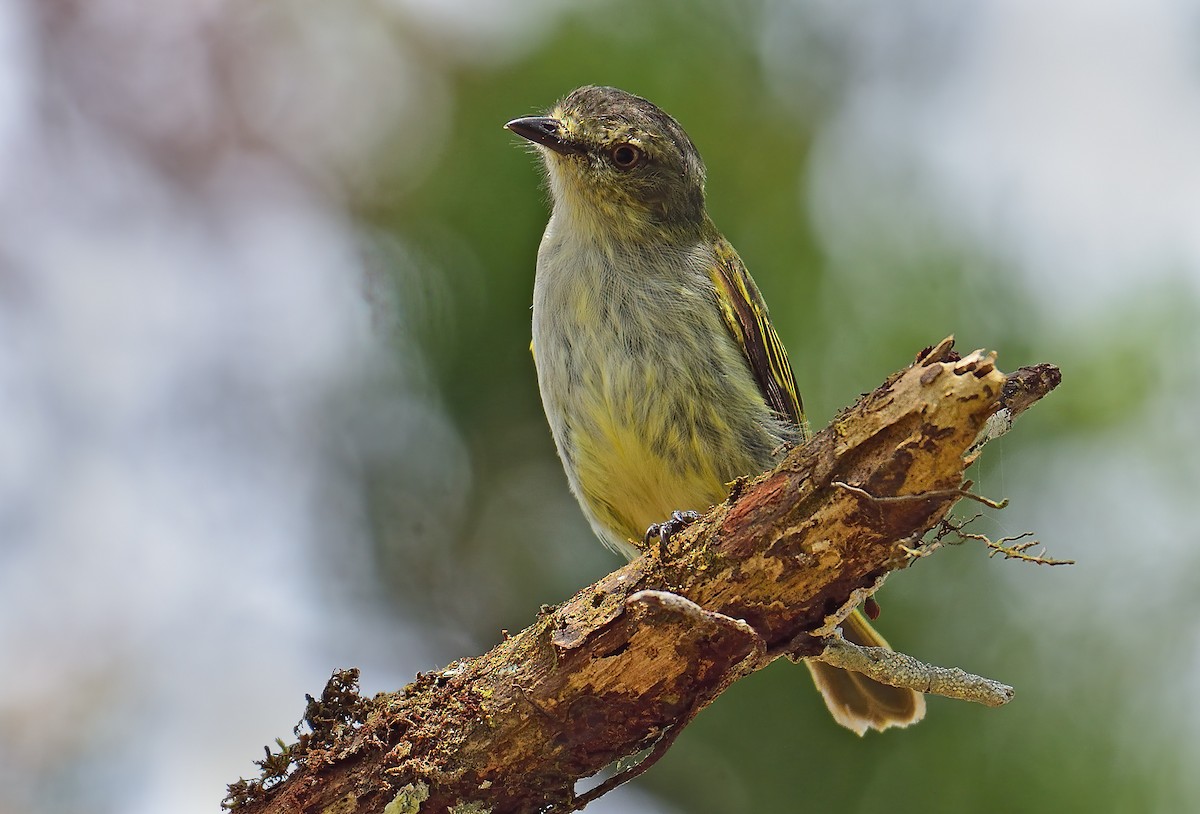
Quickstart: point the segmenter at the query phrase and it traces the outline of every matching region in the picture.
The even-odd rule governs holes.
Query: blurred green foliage
[[[572,14],[531,53],[514,64],[460,69],[452,76],[453,124],[422,182],[399,195],[363,194],[354,207],[367,231],[400,239],[408,254],[403,334],[429,363],[434,386],[465,442],[473,478],[463,517],[444,518],[451,535],[417,536],[385,507],[398,467],[422,471],[418,460],[381,468],[376,477],[382,572],[408,611],[423,609],[446,627],[470,631],[480,649],[495,641],[501,628],[523,628],[541,603],[554,603],[618,564],[595,542],[568,494],[540,408],[528,342],[534,258],[547,212],[537,161],[500,126],[510,118],[541,110],[579,83],[615,84],[658,102],[683,123],[708,162],[710,211],[759,281],[791,357],[814,427],[943,335],[957,333],[961,348],[998,347],[1004,369],[1047,359],[1063,366],[1066,383],[987,456],[976,476],[985,490],[1002,497],[1009,472],[1036,476],[1039,444],[1108,443],[1163,387],[1165,366],[1146,349],[1167,347],[1193,332],[1195,303],[1154,289],[1080,329],[1063,330],[1056,307],[1019,284],[1002,258],[990,256],[919,211],[919,192],[895,202],[893,226],[880,229],[879,210],[864,219],[858,268],[838,268],[816,240],[806,191],[814,136],[845,78],[835,42],[796,56],[795,75],[812,80],[787,98],[766,80],[758,46],[760,5],[678,1],[658,4],[607,3]],[[831,722],[803,669],[781,663],[740,683],[706,711],[642,783],[688,812],[813,811],[1182,811],[1196,783],[1183,772],[1198,753],[1155,700],[1142,660],[1165,658],[1159,648],[1115,642],[1088,622],[1085,581],[1101,563],[1051,571],[987,560],[978,548],[946,551],[895,578],[884,592],[881,626],[893,643],[923,657],[995,676],[1018,686],[1016,701],[998,711],[932,698],[926,722],[911,730],[857,739]],[[1011,605],[1013,582],[1077,596],[1080,618],[1039,618]],[[1050,540],[1055,555],[1084,557],[1088,541]],[[995,523],[999,531],[1028,523],[1017,505]],[[902,231],[905,252],[889,243]]]

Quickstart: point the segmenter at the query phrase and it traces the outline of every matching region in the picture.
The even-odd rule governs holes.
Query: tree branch
[[[939,681],[964,697],[982,700],[975,677],[898,658],[889,668],[878,663],[896,657],[845,648],[833,634],[839,621],[876,589],[886,575],[915,561],[924,534],[940,523],[965,492],[962,472],[986,441],[1007,431],[1015,417],[1059,383],[1052,365],[1025,369],[1007,377],[994,368],[994,355],[977,351],[960,360],[947,338],[844,412],[807,444],[791,451],[777,468],[748,484],[739,481],[726,501],[668,543],[593,584],[485,654],[419,677],[404,690],[367,701],[346,690],[358,674],[338,673],[320,701],[311,700],[304,717],[312,732],[263,763],[267,781],[238,781],[225,804],[242,812],[458,812],[570,812],[656,760],[689,721],[732,683],[782,655],[849,661],[879,680],[916,681],[920,690],[937,692]],[[616,761],[649,748],[650,758],[592,792],[576,797],[575,784]]]
[[[861,646],[847,641],[838,633],[827,638],[823,652],[814,658],[837,667],[861,673],[878,681],[919,691],[996,707],[1005,704],[1013,697],[1014,689],[997,681],[968,673],[958,668],[947,668],[928,665],[908,655],[880,647]]]

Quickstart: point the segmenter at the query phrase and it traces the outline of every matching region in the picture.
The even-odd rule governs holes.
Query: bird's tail
[[[924,717],[926,706],[923,694],[907,689],[889,686],[875,681],[861,674],[845,670],[814,660],[805,661],[835,721],[862,736],[868,728],[882,731],[892,726],[903,727],[918,722]],[[843,633],[846,639],[858,645],[889,648],[888,644],[857,608],[843,623]]]

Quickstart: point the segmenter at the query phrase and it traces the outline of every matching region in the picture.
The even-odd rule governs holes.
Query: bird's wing
[[[711,272],[722,316],[733,337],[742,349],[765,400],[783,418],[791,421],[801,428],[805,427],[802,402],[784,346],[771,325],[764,300],[744,264],[731,245],[722,239],[715,246],[716,262]]]

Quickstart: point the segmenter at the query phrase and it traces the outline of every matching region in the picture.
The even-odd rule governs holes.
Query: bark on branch
[[[660,755],[689,720],[734,681],[782,656],[859,660],[865,670],[883,654],[849,652],[830,636],[840,618],[874,590],[885,575],[914,561],[924,537],[963,495],[963,471],[985,441],[1008,430],[1014,417],[1059,384],[1058,370],[1046,364],[1007,376],[994,369],[994,355],[976,352],[960,360],[946,339],[850,408],[768,474],[735,485],[730,498],[673,540],[583,590],[485,654],[421,676],[402,691],[361,700],[353,690],[354,674],[338,674],[320,701],[311,699],[304,718],[312,732],[263,761],[268,790],[255,781],[233,784],[227,803],[242,812],[359,812],[363,814],[572,811],[597,794],[576,797],[575,784],[621,758],[649,748]],[[967,686],[971,681],[938,667],[924,678]]]

